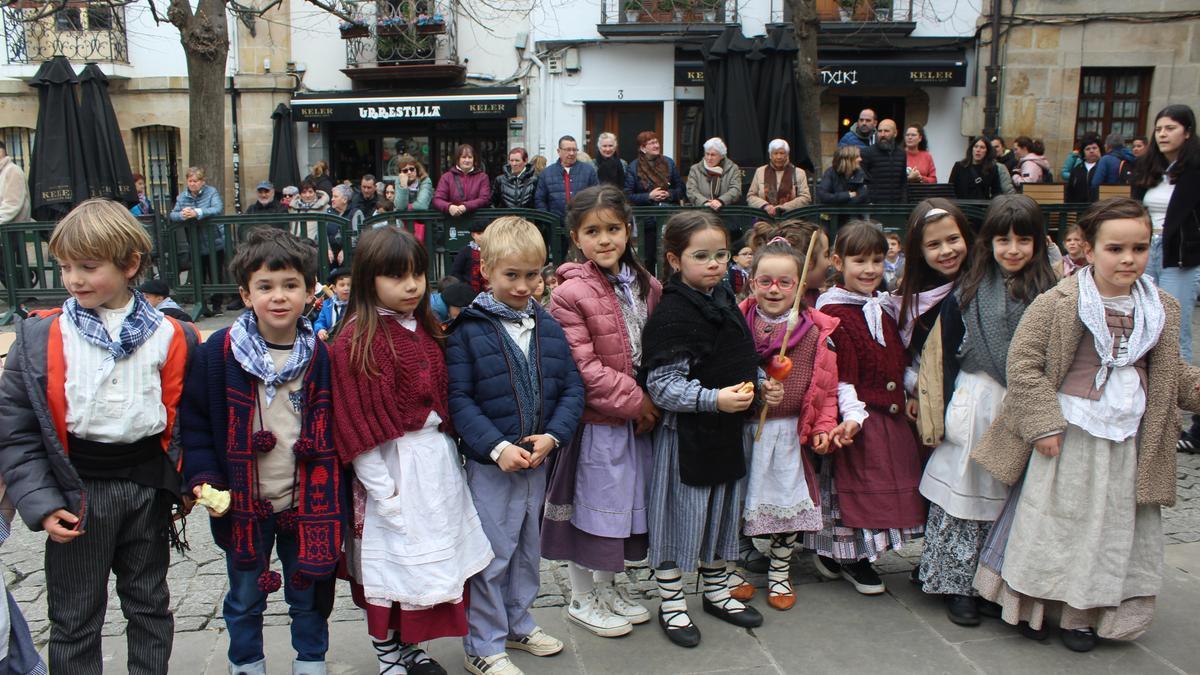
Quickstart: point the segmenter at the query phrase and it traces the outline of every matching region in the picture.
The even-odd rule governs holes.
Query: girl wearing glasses
[[[881,229],[871,222],[853,221],[838,233],[832,261],[839,274],[838,284],[820,296],[816,307],[841,322],[832,335],[837,348],[838,381],[853,386],[858,399],[866,404],[868,416],[851,446],[831,453],[832,462],[822,462],[819,480],[823,527],[819,533],[805,537],[807,547],[818,552],[813,562],[819,574],[830,579],[845,578],[863,595],[883,594],[886,587],[871,563],[888,550],[901,548],[903,544],[922,533],[926,517],[924,501],[918,490],[923,458],[905,416],[904,373],[908,360],[888,295],[879,291],[888,243]]]
[[[642,365],[651,402],[664,412],[654,432],[649,511],[650,558],[662,600],[657,618],[668,639],[679,646],[693,647],[700,643],[700,632],[689,616],[683,589],[682,572],[699,570],[703,583],[703,611],[741,628],[762,625],[761,613],[729,595],[730,564],[738,558],[740,525],[745,494],[746,457],[743,428],[757,397],[776,407],[784,400],[783,385],[764,378],[752,335],[730,289],[722,282],[730,256],[728,235],[719,218],[708,211],[687,211],[674,214],[666,224],[663,236],[665,261],[673,271],[664,289],[662,299],[642,333]]]
[[[788,339],[788,355],[793,365],[782,377],[784,395],[782,404],[769,408],[761,435],[757,418],[746,421],[744,443],[752,448],[744,513],[743,534],[749,537],[770,535],[767,604],[778,610],[792,609],[796,600],[789,580],[791,556],[800,531],[816,531],[822,528],[813,460],[801,449],[805,446],[822,455],[828,451],[838,418],[836,354],[828,347],[838,321],[801,303],[800,319]],[[800,290],[804,252],[811,237],[817,237],[807,285],[820,287],[828,267],[828,240],[824,232],[809,222],[800,222],[791,232],[803,238],[803,246],[793,247],[780,228],[769,228],[767,243],[755,251],[749,277],[754,294],[739,306],[750,328],[761,366],[766,368],[779,353],[795,297]]]

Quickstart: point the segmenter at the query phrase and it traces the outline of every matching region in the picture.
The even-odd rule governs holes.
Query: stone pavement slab
[[[1200,623],[1195,619],[1200,596],[1200,544],[1167,545],[1167,560],[1156,620],[1148,633],[1134,643],[1103,642],[1090,654],[1074,654],[1061,645],[1054,629],[1046,642],[1030,642],[999,621],[987,620],[979,628],[962,628],[947,621],[940,599],[924,595],[901,574],[885,575],[888,593],[873,597],[861,596],[844,582],[814,582],[798,586],[799,601],[791,612],[778,612],[767,607],[760,592],[753,603],[766,616],[764,626],[753,630],[736,629],[701,612],[694,596],[690,601],[704,640],[698,648],[687,650],[671,646],[652,620],[624,638],[604,640],[565,623],[561,607],[532,610],[540,625],[567,644],[563,654],[542,659],[514,651],[513,661],[529,674],[643,673],[648,674],[691,673],[979,673],[1110,673],[1167,674],[1200,673]],[[226,671],[227,636],[222,629],[177,633],[171,669],[174,673],[218,675]],[[378,672],[362,620],[331,622],[330,674],[337,675]],[[289,674],[292,655],[287,626],[274,625],[264,628],[269,673]],[[452,673],[463,672],[460,640],[445,639],[432,642],[427,649]],[[125,646],[119,637],[105,640],[106,673],[124,673]]]

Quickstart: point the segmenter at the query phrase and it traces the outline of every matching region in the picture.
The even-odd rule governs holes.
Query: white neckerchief
[[[919,318],[927,311],[945,298],[954,288],[954,282],[948,282],[940,286],[918,293],[909,308],[908,316],[900,329],[903,344],[907,347],[911,342],[913,333]],[[898,322],[904,296],[898,295],[890,295],[888,299],[889,306],[888,311]]]
[[[881,291],[876,291],[872,297],[852,292],[838,286],[834,286],[819,296],[816,306],[818,310],[829,304],[842,304],[861,305],[867,326],[873,339],[881,346],[886,346],[882,317],[885,310],[894,317],[894,304],[888,300],[891,296]]]
[[[1095,376],[1094,385],[1097,390],[1101,389],[1112,369],[1131,365],[1141,358],[1157,344],[1165,322],[1165,315],[1157,290],[1149,276],[1144,275],[1135,282],[1131,290],[1134,306],[1132,331],[1126,342],[1127,349],[1117,357],[1113,357],[1113,337],[1105,316],[1105,307],[1093,277],[1093,269],[1089,266],[1076,274],[1079,290],[1079,317],[1092,335],[1095,349],[1102,365]]]

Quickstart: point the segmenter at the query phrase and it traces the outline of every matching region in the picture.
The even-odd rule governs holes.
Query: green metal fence
[[[414,231],[417,223],[423,224],[424,242],[431,255],[430,279],[435,281],[445,275],[457,253],[470,241],[470,224],[475,220],[489,221],[504,215],[520,216],[533,222],[545,236],[551,261],[563,262],[569,254],[569,236],[556,214],[530,209],[483,209],[467,216],[452,218],[436,210],[395,212],[376,216],[356,224],[338,216],[324,213],[225,216],[202,221],[172,222],[162,215],[139,217],[153,241],[152,274],[168,283],[178,301],[193,304],[193,314],[199,317],[214,295],[234,296],[239,290],[226,265],[254,229],[265,227],[285,229],[314,242],[318,250],[319,278],[324,280],[332,267],[350,264],[360,231],[393,224]],[[49,255],[48,242],[55,223],[47,222],[0,224],[0,256],[7,309],[0,317],[0,324],[8,324],[26,303],[55,304],[68,297],[56,262]],[[742,232],[758,220],[776,221],[799,218],[822,223],[832,237],[845,220],[867,216],[903,236],[913,204],[848,206],[811,205],[772,217],[750,206],[727,206],[717,213],[733,232]],[[648,206],[633,209],[639,252],[652,268],[660,266],[661,250],[658,244],[662,227],[672,214],[686,210],[704,210],[708,207]],[[1061,242],[1061,230],[1089,205],[1085,204],[1042,205],[1050,232]],[[988,203],[960,201],[959,205],[976,226],[981,222]],[[340,241],[341,261],[337,257]]]

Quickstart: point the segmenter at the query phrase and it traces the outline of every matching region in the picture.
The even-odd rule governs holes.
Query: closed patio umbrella
[[[269,179],[280,193],[285,186],[299,186],[301,178],[298,168],[296,149],[295,129],[290,108],[281,102],[272,114],[273,124],[273,132],[269,171]]]
[[[128,157],[108,91],[108,79],[96,64],[88,63],[78,78],[80,85],[80,124],[84,147],[84,159],[91,196],[110,198],[131,206],[137,202],[137,198]]]
[[[29,85],[38,88],[39,104],[38,119],[30,166],[31,203],[33,215],[37,220],[49,221],[58,220],[76,205],[90,197],[84,160],[84,153],[74,88],[77,78],[67,58],[63,56],[55,56],[40,67]]]

